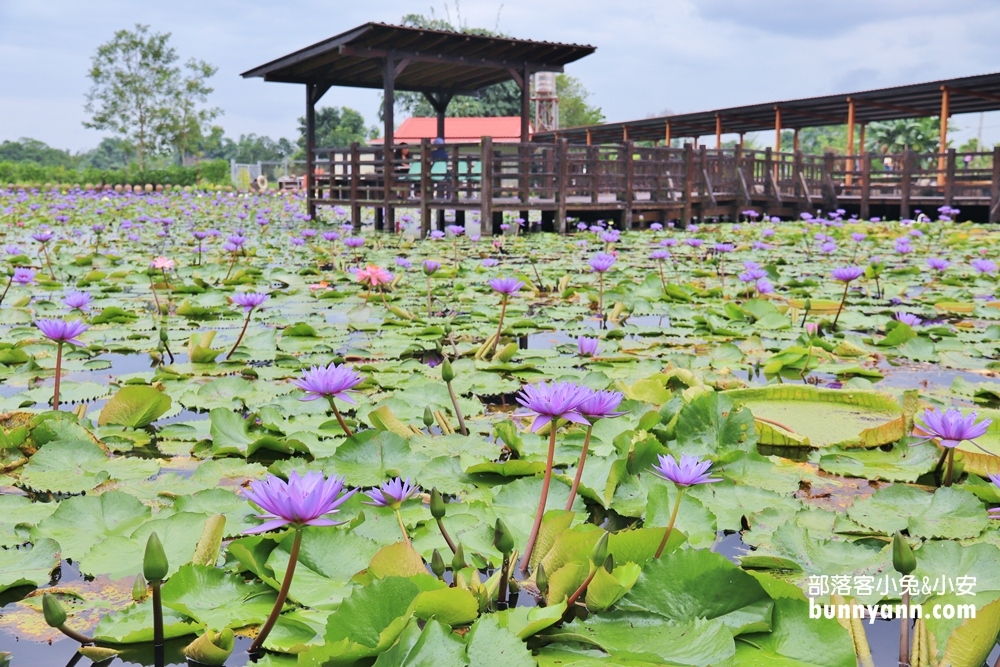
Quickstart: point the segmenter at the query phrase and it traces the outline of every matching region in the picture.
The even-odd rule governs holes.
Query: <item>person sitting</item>
[[[436,147],[432,149],[430,156],[432,161],[440,161],[448,159],[448,152],[444,146],[445,140],[441,137],[437,137],[432,140],[432,144]]]

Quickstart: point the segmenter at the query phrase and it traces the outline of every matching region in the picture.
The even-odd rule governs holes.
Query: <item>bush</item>
[[[36,183],[69,184],[82,183],[117,185],[143,185],[150,183],[155,185],[194,186],[202,181],[213,184],[229,184],[229,163],[225,160],[212,160],[191,167],[173,166],[162,169],[148,169],[141,172],[134,163],[125,169],[111,170],[94,168],[76,169],[59,166],[44,167],[34,163],[0,162],[0,183],[11,183],[23,185]]]
[[[229,184],[230,180],[230,165],[228,160],[221,159],[203,162],[199,165],[202,179],[208,183],[220,185]]]

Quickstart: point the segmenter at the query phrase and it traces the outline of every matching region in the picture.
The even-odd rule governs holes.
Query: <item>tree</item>
[[[324,148],[345,148],[356,142],[363,143],[370,137],[377,136],[377,130],[366,128],[363,116],[355,110],[347,107],[322,107],[315,110],[315,128],[316,146]],[[304,117],[300,117],[298,121],[300,135],[297,141],[300,155],[304,154],[306,146],[306,122]]]
[[[557,74],[556,79],[556,90],[559,102],[559,128],[565,128],[597,124],[605,120],[602,110],[598,107],[592,106],[587,103],[590,93],[578,78],[565,74]]]
[[[93,58],[89,76],[93,83],[86,97],[85,109],[93,117],[83,125],[92,129],[111,130],[135,149],[140,171],[145,170],[148,159],[189,143],[195,125],[201,126],[217,114],[217,110],[199,110],[197,105],[212,91],[204,83],[216,70],[201,61],[190,61],[186,78],[176,64],[179,56],[169,44],[170,33],[151,33],[149,26],[136,24],[134,31],[118,30],[111,41],[99,46]]]
[[[28,162],[47,167],[71,167],[76,165],[76,159],[67,151],[51,147],[39,140],[23,137],[17,141],[4,141],[0,146],[0,162],[10,162],[23,163]]]
[[[120,139],[106,137],[99,143],[97,147],[81,155],[81,168],[94,168],[103,170],[124,168],[128,166],[134,155],[131,145]]]
[[[207,80],[217,72],[217,68],[203,61],[191,59],[185,64],[187,75],[182,78],[176,92],[172,111],[171,142],[178,154],[179,160],[183,165],[186,154],[196,152],[208,123],[221,114],[221,109],[216,107],[210,108],[199,107],[199,103],[204,103],[213,89],[207,85]]]
[[[881,122],[871,123],[868,127],[866,134],[867,149],[883,153],[901,153],[907,149],[920,153],[937,152],[940,141],[940,117],[924,117],[923,118],[903,119]]]

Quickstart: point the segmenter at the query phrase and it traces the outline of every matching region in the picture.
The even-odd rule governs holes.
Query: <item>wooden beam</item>
[[[947,87],[951,94],[959,94],[996,102],[1000,102],[1000,95],[988,93],[962,88],[951,87]]]
[[[791,116],[799,115],[824,121],[833,124],[844,124],[845,120],[843,117],[835,116],[815,111],[786,106],[784,109],[786,117]]]
[[[856,105],[852,97],[847,97],[848,105],[847,138],[847,155],[848,159],[847,164],[851,165],[851,159],[855,153],[854,142]],[[849,167],[845,176],[845,186],[852,186],[852,175]]]
[[[946,178],[945,172],[947,165],[947,159],[946,155],[947,147],[947,132],[948,120],[950,116],[950,106],[949,89],[945,86],[941,86],[941,95],[940,130],[938,168],[937,182],[939,186],[944,186]]]
[[[530,72],[529,65],[524,63],[521,77],[521,98],[520,141],[525,144],[530,140],[529,131],[530,105]]]
[[[628,127],[624,125],[622,127],[622,139],[623,143],[628,142],[629,138],[628,131]]]
[[[716,130],[715,128],[716,140],[716,149],[719,150],[722,148],[722,125],[721,116],[717,113],[715,116]]]
[[[565,69],[561,66],[502,59],[498,60],[474,57],[454,56],[416,52],[410,52],[403,50],[393,50],[395,57],[416,62],[443,63],[490,69],[510,70],[515,69],[520,76],[520,70],[526,66],[530,72],[543,70],[562,73]],[[342,55],[359,57],[385,59],[389,50],[343,45],[338,48]]]
[[[932,115],[932,113],[925,109],[921,109],[883,102],[864,99],[855,99],[855,105],[867,106],[884,109],[918,117]]]

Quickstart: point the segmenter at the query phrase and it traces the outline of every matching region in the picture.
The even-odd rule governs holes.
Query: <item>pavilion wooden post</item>
[[[793,153],[799,152],[799,129],[797,126],[793,131]]]
[[[851,186],[853,181],[852,168],[852,159],[855,153],[854,144],[855,122],[855,103],[853,99],[848,96],[847,146],[847,162],[845,172],[845,186]]]
[[[437,95],[430,93],[424,93],[424,96],[436,113],[437,122],[436,127],[436,136],[446,140],[445,131],[445,121],[447,108],[452,99],[453,95],[449,93],[441,93]]]
[[[794,152],[793,163],[793,176],[792,174],[794,199],[798,202],[803,198],[808,199],[808,193],[804,192],[802,187],[803,177],[803,157],[801,151],[797,148],[797,140]],[[796,130],[796,138],[798,130]]]
[[[943,186],[943,197],[945,206],[951,206],[953,201],[954,191],[955,172],[956,160],[956,150],[953,148],[948,148],[946,154],[945,178]]]
[[[782,127],[781,110],[779,106],[774,106],[775,116],[775,139],[774,152],[781,152],[781,137]]]
[[[353,229],[357,231],[361,229],[361,208],[359,199],[360,193],[360,150],[358,142],[352,142],[350,149],[350,162],[351,166],[350,183],[350,189],[352,224]]]
[[[869,219],[870,215],[871,165],[871,154],[862,149],[861,154],[860,176],[861,184],[860,206],[859,215],[860,219],[865,220]],[[864,130],[862,124],[862,136]]]
[[[624,145],[625,159],[625,178],[623,218],[622,222],[623,229],[628,230],[632,229],[632,222],[633,214],[632,210],[634,201],[634,145],[632,141],[626,141]]]
[[[993,223],[1000,222],[1000,146],[995,146],[993,150],[992,159],[992,174],[990,190],[990,195],[989,222]]]
[[[481,164],[480,215],[481,230],[488,225],[492,234],[496,235],[499,231],[493,223],[493,149],[491,137],[482,137],[480,158]]]
[[[722,146],[722,124],[721,115],[717,113],[715,116],[715,120],[716,150],[721,150]]]
[[[900,220],[907,219],[910,217],[910,197],[912,174],[912,152],[909,148],[905,148],[902,158],[902,169],[900,185]]]
[[[665,145],[667,148],[671,147],[672,138],[671,133],[671,125],[669,119],[665,123]]]
[[[946,177],[945,172],[946,168],[947,132],[948,120],[950,116],[950,106],[949,89],[945,86],[941,86],[941,93],[940,132],[938,155],[938,166],[937,185],[944,186]]]
[[[528,144],[530,140],[530,128],[529,124],[530,112],[530,80],[531,72],[526,62],[522,67],[520,72],[521,82],[521,102],[520,137],[521,147],[519,151],[521,159],[519,160],[520,182],[521,186],[519,196],[520,201],[526,205],[529,199],[530,175],[530,148]],[[530,229],[529,221],[529,212],[521,209],[518,216],[525,221],[525,230]]]
[[[420,146],[420,180],[419,184],[420,192],[419,196],[420,202],[421,238],[428,238],[430,233],[431,225],[431,215],[429,203],[431,194],[430,169],[431,165],[430,154],[430,144],[428,138],[422,138]]]
[[[590,129],[588,128],[586,131],[586,145],[588,146],[592,145],[592,134]]]
[[[303,182],[307,200],[307,213],[313,220],[316,215],[316,206],[313,195],[315,164],[315,97],[316,85],[308,82],[306,89],[306,170]]]
[[[385,60],[383,72],[384,99],[383,104],[384,135],[383,152],[383,182],[384,218],[380,227],[376,218],[376,230],[391,233],[395,232],[395,223],[394,212],[390,204],[392,194],[394,171],[393,157],[394,143],[394,87],[396,70],[394,54],[390,51]]]
[[[692,217],[692,204],[694,173],[694,153],[693,146],[689,143],[684,144],[684,160],[685,164],[684,177],[683,207],[681,220],[683,228],[689,225]]]
[[[568,165],[569,161],[568,140],[564,138],[559,139],[556,147],[557,151],[557,165],[556,202],[557,206],[556,213],[556,228],[560,234],[567,234],[567,199],[568,175],[569,169]]]

